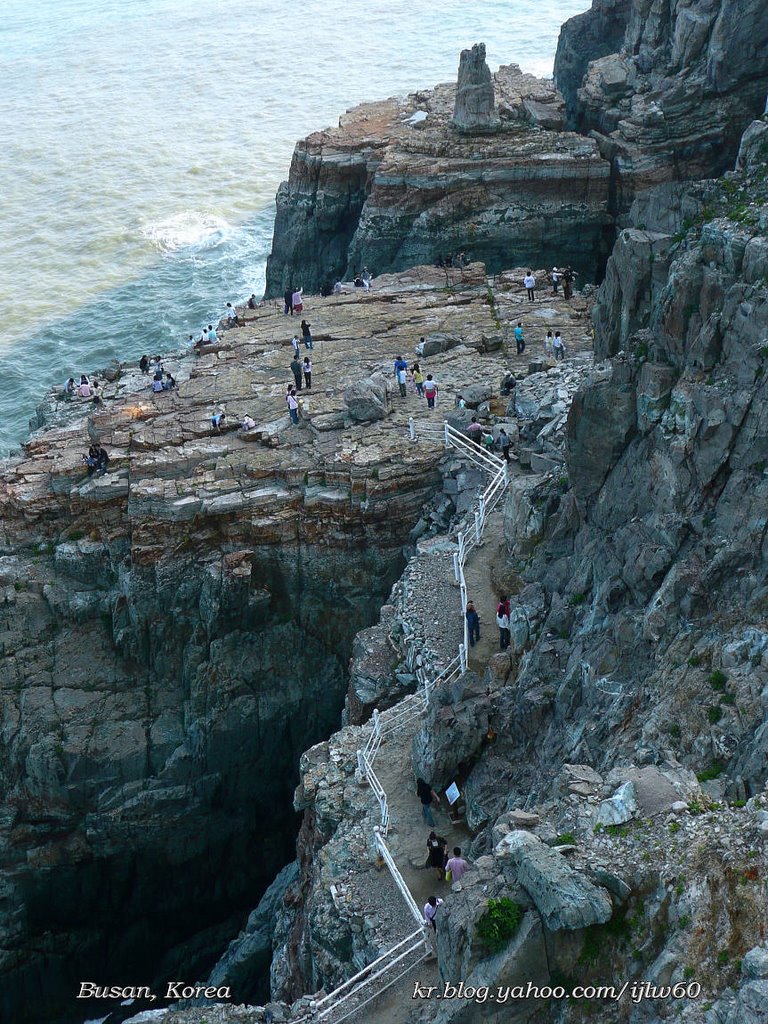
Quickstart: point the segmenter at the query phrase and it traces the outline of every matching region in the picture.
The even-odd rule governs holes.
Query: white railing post
[[[453,557],[454,567],[454,573],[456,581],[459,581],[460,577],[460,557],[459,553],[454,553]]]
[[[461,643],[459,649],[460,666],[462,673],[467,672],[467,657],[465,643]]]
[[[409,417],[409,432],[411,441],[416,439],[415,421],[413,417]]]
[[[482,537],[482,533],[483,529],[479,511],[475,509],[474,513],[475,535],[477,544],[479,545],[481,541]]]
[[[450,447],[451,442],[450,439],[450,427],[447,421],[444,421],[444,430],[445,446],[446,448]]]

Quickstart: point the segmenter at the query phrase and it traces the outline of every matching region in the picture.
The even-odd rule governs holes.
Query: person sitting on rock
[[[459,393],[456,398],[456,407],[461,410],[466,409],[466,402],[462,394]]]
[[[101,476],[105,475],[110,461],[108,454],[104,448],[99,447],[97,450],[98,454],[97,459],[96,475]]]
[[[92,389],[87,377],[83,376],[77,390],[78,395],[83,398],[90,398],[92,395]]]
[[[342,294],[342,283],[339,279],[334,283],[333,290],[333,294],[338,295]]]
[[[83,461],[87,467],[87,473],[90,478],[96,470],[98,462],[98,457],[99,449],[95,446],[90,446],[87,455],[82,456]]]
[[[257,302],[256,298],[255,293],[252,293],[248,300],[247,305],[249,309],[254,310],[257,308]]]
[[[510,372],[505,374],[500,386],[500,394],[504,396],[509,395],[516,386],[516,379],[513,373]]]
[[[164,389],[162,375],[155,375],[151,384],[151,389],[153,393],[162,393]]]
[[[251,430],[255,428],[256,424],[255,420],[249,415],[245,414],[241,422],[241,429],[246,432]]]
[[[208,343],[213,344],[218,341],[218,337],[217,333],[215,329],[212,325],[208,325]]]
[[[74,378],[70,377],[65,384],[62,394],[63,400],[72,400],[77,390],[77,386]]]
[[[165,375],[165,380],[162,381],[162,391],[170,391],[177,387],[177,383],[175,379],[169,371]]]

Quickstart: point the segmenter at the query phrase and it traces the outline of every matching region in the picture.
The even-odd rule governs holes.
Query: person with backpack
[[[428,374],[424,386],[424,394],[427,400],[428,408],[435,409],[435,403],[439,390],[437,382],[433,380],[432,374]]]
[[[416,793],[421,802],[423,819],[430,827],[435,825],[432,813],[432,804],[440,804],[440,799],[429,784],[421,778],[418,778],[416,788]]]
[[[467,604],[465,614],[468,626],[469,643],[472,648],[480,639],[480,623],[479,616],[473,602],[469,601]]]
[[[499,644],[499,648],[501,652],[505,651],[510,645],[511,640],[510,627],[510,609],[509,602],[506,595],[501,596],[496,612],[496,620],[500,633]]]

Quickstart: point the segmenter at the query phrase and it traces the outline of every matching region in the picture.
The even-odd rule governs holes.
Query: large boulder
[[[381,374],[373,374],[372,376],[349,385],[345,388],[344,399],[350,418],[356,422],[370,422],[386,418],[391,410],[388,398],[388,391],[386,378]]]
[[[489,130],[498,125],[493,79],[486,60],[485,43],[480,43],[461,51],[453,123],[459,130],[467,132]]]
[[[528,832],[516,831],[504,837],[495,849],[496,856],[510,859],[515,879],[528,894],[538,909],[547,928],[551,931],[581,929],[596,924],[604,924],[611,918],[613,911],[611,900],[605,890],[598,887],[568,865],[563,856]]]

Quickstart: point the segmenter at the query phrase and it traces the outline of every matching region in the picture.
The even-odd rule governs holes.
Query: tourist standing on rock
[[[440,804],[440,799],[428,783],[419,777],[416,787],[416,793],[421,802],[422,810],[422,816],[427,825],[434,826],[434,821],[432,813],[432,804]]]
[[[255,293],[252,293],[248,300],[247,305],[249,309],[254,310],[257,308],[257,302],[256,298]]]
[[[503,426],[499,431],[498,443],[501,449],[504,460],[508,463],[510,462],[510,449],[511,441]]]
[[[342,284],[340,280],[338,280],[334,283],[333,290],[333,294],[338,295],[342,294]]]
[[[563,272],[562,276],[563,282],[564,298],[568,300],[571,299],[573,292],[573,286],[574,280],[577,275],[569,265]]]
[[[296,354],[290,364],[290,367],[294,377],[295,385],[296,390],[300,391],[302,388],[302,364],[299,360]]]
[[[544,341],[544,350],[545,358],[549,359],[552,358],[553,352],[553,333],[551,329],[547,331]]]
[[[436,381],[434,381],[432,374],[428,374],[424,386],[424,394],[427,400],[428,408],[435,409],[435,402],[439,391],[439,387]]]
[[[306,349],[313,350],[313,341],[311,333],[311,325],[306,320],[302,319],[301,324],[302,337]]]
[[[483,427],[478,420],[477,416],[472,416],[471,420],[466,429],[469,438],[479,445],[481,444],[482,436],[484,428]]]
[[[298,411],[299,405],[295,388],[291,388],[286,396],[286,400],[291,420],[294,425],[297,425],[299,421]]]
[[[428,852],[427,861],[427,865],[436,869],[438,880],[442,881],[445,877],[445,869],[447,844],[447,840],[432,831],[429,835],[427,842],[427,848]]]
[[[413,365],[412,372],[412,377],[418,396],[423,398],[424,390],[424,382],[425,378],[418,362]]]
[[[470,647],[480,640],[480,623],[479,616],[473,602],[469,601],[466,607],[465,615],[467,620],[469,641]]]
[[[140,371],[145,374],[149,372],[150,363],[148,355],[143,355],[140,360],[139,365]],[[192,337],[190,334],[190,340]]]
[[[302,296],[303,289],[299,288],[292,293],[292,311],[299,315],[303,310],[303,294]]]
[[[398,384],[401,397],[406,397],[407,363],[399,354],[394,361],[394,375]]]
[[[559,284],[561,275],[557,267],[554,267],[551,272],[552,294],[554,295],[558,295]]]
[[[528,270],[528,272],[524,279],[524,285],[527,291],[528,299],[531,302],[535,301],[535,296],[536,280],[531,270]]]
[[[231,302],[226,302],[226,313],[229,327],[242,326],[236,309]]]
[[[304,377],[305,387],[307,390],[311,389],[312,367],[312,363],[310,357],[306,356],[303,361],[303,366],[302,366]]]
[[[559,331],[557,331],[553,341],[553,349],[556,361],[564,360],[565,354],[565,346],[563,340]]]
[[[295,333],[291,341],[291,343],[295,358],[299,358],[300,352],[300,344],[298,336]]]
[[[510,628],[509,607],[509,603],[506,595],[501,595],[500,601],[497,607],[496,618],[500,633],[499,648],[503,653],[509,646],[511,641]]]
[[[466,402],[461,393],[459,393],[456,398],[456,407],[461,410],[466,409]]]
[[[516,345],[517,355],[523,355],[525,348],[525,344],[523,328],[521,322],[518,323],[514,330],[514,334]]]
[[[284,294],[284,315],[293,314],[293,305],[292,301],[293,293],[293,288],[292,285],[285,289]]]

